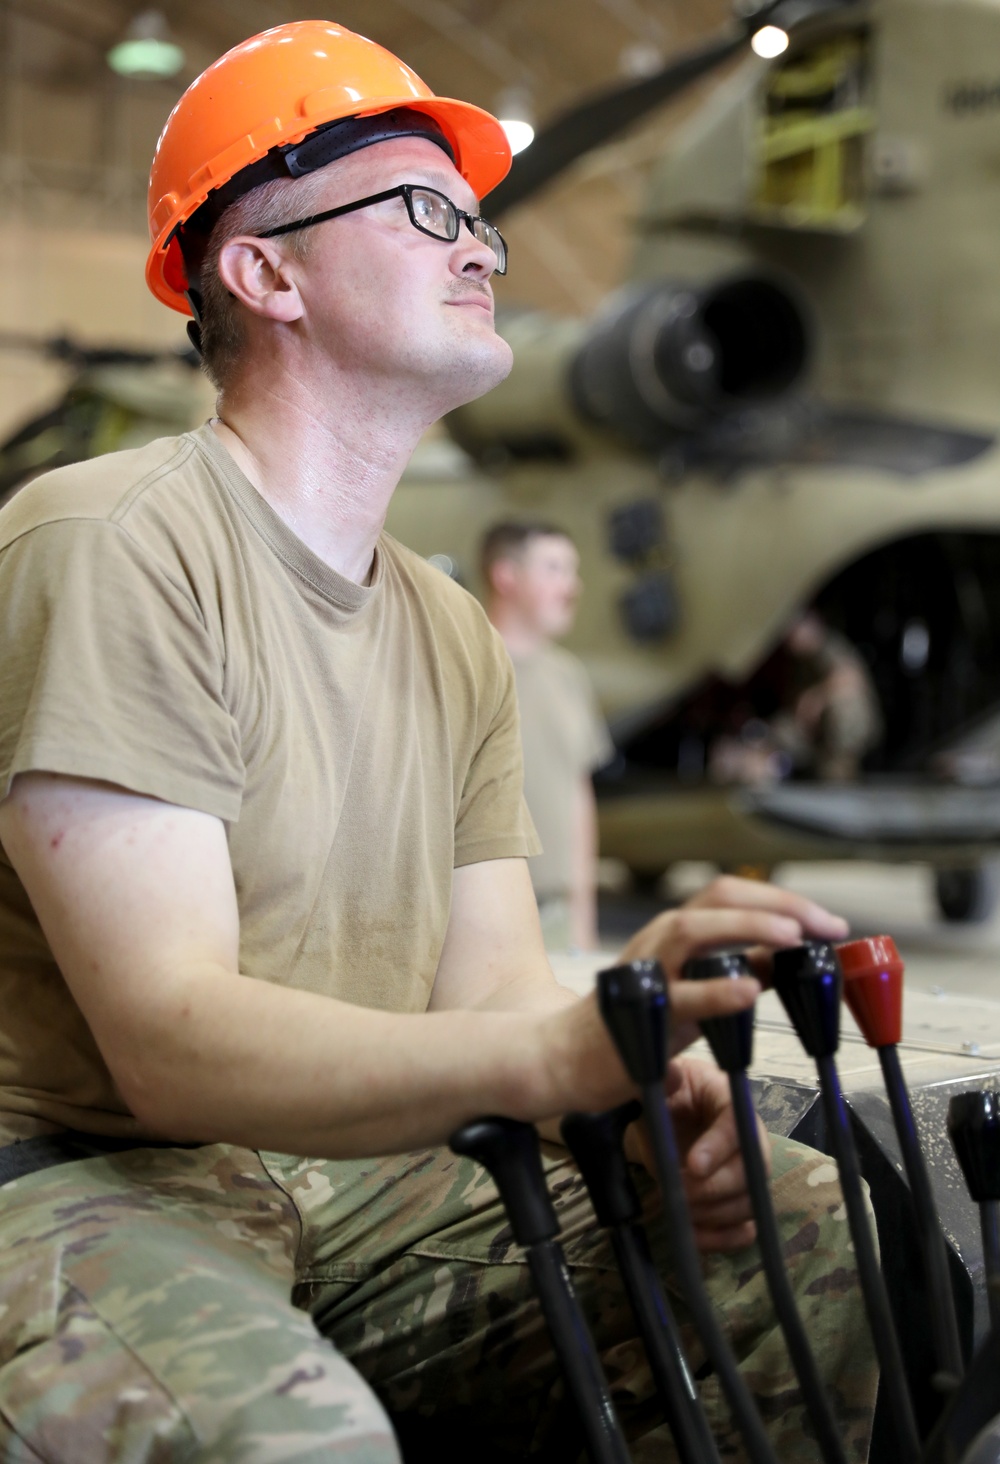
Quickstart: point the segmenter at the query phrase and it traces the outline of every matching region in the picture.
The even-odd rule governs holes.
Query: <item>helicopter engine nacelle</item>
[[[607,434],[641,451],[655,452],[679,437],[704,434],[723,421],[785,399],[803,379],[809,360],[811,335],[804,306],[789,285],[765,273],[744,272],[697,283],[663,280],[643,283],[618,292],[593,321],[561,320],[533,313],[509,316],[498,327],[514,349],[514,366],[509,378],[486,396],[452,413],[446,421],[455,439],[479,460],[571,458]]]
[[[764,275],[746,274],[699,286],[664,281],[633,287],[617,295],[596,322],[570,370],[571,391],[580,412],[587,420],[610,428],[636,446],[654,449],[679,433],[698,433],[717,418],[785,396],[803,379],[809,355],[809,335],[803,309],[786,286]]]

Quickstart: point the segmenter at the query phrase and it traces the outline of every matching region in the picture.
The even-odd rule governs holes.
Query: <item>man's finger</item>
[[[671,1024],[698,1022],[710,1017],[732,1015],[750,1007],[761,993],[760,982],[753,976],[733,978],[716,978],[704,981],[678,983],[670,987]]]
[[[685,1190],[691,1203],[710,1204],[717,1202],[725,1203],[741,1195],[748,1195],[747,1183],[741,1157],[737,1153],[707,1177],[703,1178],[684,1171],[682,1177]]]
[[[753,1244],[756,1238],[756,1228],[752,1220],[729,1228],[695,1227],[695,1239],[698,1250],[704,1254],[733,1252],[744,1249]]]
[[[843,939],[849,932],[848,922],[807,897],[768,882],[742,879],[735,876],[722,876],[713,881],[690,902],[692,906],[733,907],[768,910],[798,922],[807,934],[814,937],[834,940]]]
[[[707,1192],[712,1183],[720,1194],[735,1182],[742,1183],[743,1167],[738,1134],[732,1109],[728,1107],[710,1120],[706,1118],[698,1127],[690,1144],[685,1144],[684,1170],[685,1180],[693,1186],[699,1186]],[[687,1125],[682,1121],[678,1126],[678,1137],[682,1139]]]
[[[684,961],[690,957],[720,946],[743,946],[761,945],[773,949],[800,944],[803,937],[802,927],[791,918],[764,910],[737,908],[685,908],[659,916],[630,940],[620,958],[623,962],[641,959],[658,959],[671,977],[676,978]]]
[[[803,937],[803,928],[797,920],[783,913],[761,908],[735,907],[688,907],[673,912],[669,923],[661,927],[655,921],[648,929],[654,954],[658,954],[673,974],[688,957],[723,946],[761,946],[777,948],[798,944]]]
[[[692,1220],[696,1228],[732,1228],[753,1219],[753,1213],[748,1196],[744,1195],[728,1202],[700,1205],[691,1201],[689,1208]]]

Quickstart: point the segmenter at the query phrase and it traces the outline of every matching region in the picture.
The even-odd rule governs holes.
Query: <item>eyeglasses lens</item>
[[[435,237],[451,242],[455,241],[459,234],[459,215],[455,207],[447,197],[433,190],[413,188],[409,194],[413,220],[417,227]],[[497,229],[485,220],[477,217],[471,223],[472,231],[477,240],[492,250],[497,260],[497,273],[502,274],[506,272],[506,246]]]
[[[418,226],[434,236],[453,242],[458,237],[458,219],[450,200],[435,192],[413,189],[411,199],[414,219]]]
[[[474,236],[482,243],[492,250],[497,260],[497,274],[506,274],[506,246],[498,230],[484,219],[478,217],[473,227]]]

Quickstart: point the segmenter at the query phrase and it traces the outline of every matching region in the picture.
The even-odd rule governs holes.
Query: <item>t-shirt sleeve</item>
[[[0,558],[0,759],[0,794],[5,794],[17,773],[36,770],[100,780],[233,821],[239,817],[244,778],[237,727],[223,700],[223,651],[214,641],[180,562],[170,567],[136,544],[120,525],[104,520],[74,519],[39,525],[10,544]]]
[[[458,807],[455,832],[455,867],[498,858],[527,857],[540,853],[541,847],[523,796],[523,762],[517,700],[512,667],[503,647],[495,643],[493,652],[496,683],[493,714],[472,759]]]

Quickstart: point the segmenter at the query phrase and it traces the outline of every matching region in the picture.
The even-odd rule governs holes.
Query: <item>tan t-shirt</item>
[[[240,959],[243,974],[377,1008],[416,1012],[426,1008],[449,917],[453,867],[532,853],[538,847],[522,799],[518,722],[510,665],[499,639],[473,598],[387,535],[380,538],[369,587],[345,580],[309,550],[259,496],[207,426],[193,433],[53,472],[21,490],[0,518],[0,797],[19,771],[44,770],[102,780],[217,816],[226,826],[241,920]],[[46,1122],[114,1136],[138,1133],[53,959],[20,883],[0,849],[0,1137]]]
[[[572,833],[574,800],[580,780],[610,760],[615,751],[584,665],[566,649],[549,645],[514,661],[524,756],[524,788],[526,801],[542,844],[542,853],[529,864],[537,897],[564,896],[570,891],[573,865]]]

